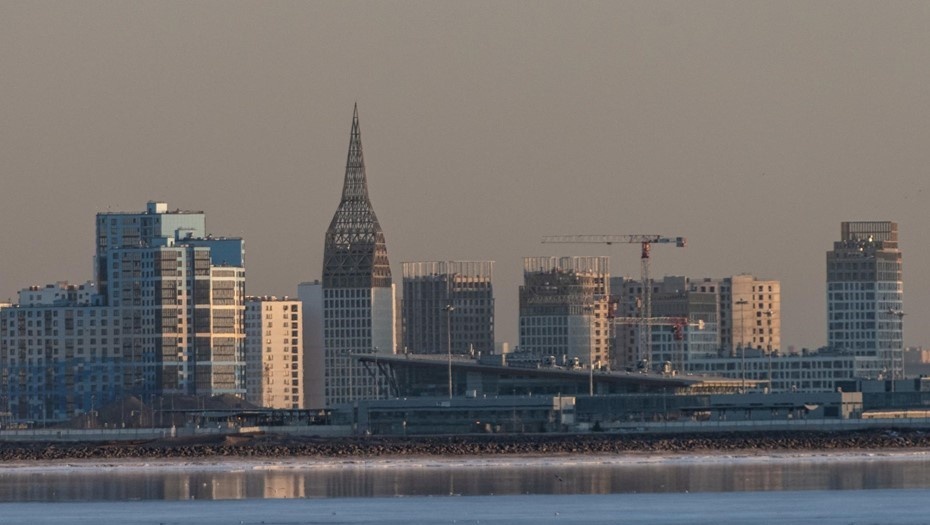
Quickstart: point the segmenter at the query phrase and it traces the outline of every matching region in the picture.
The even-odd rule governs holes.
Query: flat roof
[[[646,385],[656,387],[684,388],[699,385],[737,386],[741,384],[742,380],[716,377],[670,376],[652,373],[617,371],[594,371],[593,375],[595,382],[602,382]],[[555,367],[530,368],[484,364],[472,359],[453,356],[451,361],[452,367],[459,370],[526,376],[533,376],[551,379],[561,379],[573,381],[588,380],[591,371],[584,369],[570,369]],[[425,368],[442,368],[450,366],[448,356],[438,355],[434,356],[414,355],[385,355],[365,354],[356,356],[359,361],[375,364],[380,363],[410,367]],[[758,382],[746,380],[745,385],[751,386]]]

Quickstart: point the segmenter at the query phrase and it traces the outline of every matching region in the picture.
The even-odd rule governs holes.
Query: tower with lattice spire
[[[341,201],[326,233],[323,281],[324,287],[340,288],[390,287],[392,282],[384,235],[369,198],[366,173],[359,126],[357,105],[353,117],[343,191]]]
[[[361,355],[376,353],[393,353],[395,349],[395,292],[383,233],[369,198],[357,106],[354,110],[342,197],[325,236],[323,273],[324,363],[324,394],[327,406],[363,399],[376,398],[383,394],[383,382],[359,364],[357,358]]]

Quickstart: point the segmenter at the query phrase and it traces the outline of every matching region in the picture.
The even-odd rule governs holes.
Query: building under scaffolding
[[[608,257],[524,257],[524,283],[519,292],[519,328],[520,352],[530,354],[541,360],[551,356],[558,361],[571,361],[598,368],[608,366],[610,341],[608,317],[609,297]]]

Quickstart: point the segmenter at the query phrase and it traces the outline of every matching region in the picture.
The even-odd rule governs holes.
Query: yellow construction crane
[[[650,258],[652,244],[673,244],[677,247],[681,248],[687,245],[686,237],[671,237],[659,235],[641,234],[633,234],[631,235],[568,235],[548,236],[542,237],[542,243],[551,244],[641,244],[641,276],[642,294],[640,300],[640,336],[637,351],[636,362],[639,363],[645,360],[648,368],[649,345],[651,338],[651,331],[650,327],[651,311]]]

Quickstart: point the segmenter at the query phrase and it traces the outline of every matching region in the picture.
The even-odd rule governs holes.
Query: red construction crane
[[[671,237],[659,235],[641,234],[633,234],[631,235],[568,235],[548,236],[542,237],[542,243],[575,244],[641,244],[641,280],[642,290],[640,310],[640,338],[637,350],[636,362],[648,361],[648,348],[651,337],[650,321],[651,317],[651,299],[650,266],[651,244],[673,244],[678,248],[686,247],[687,241],[685,237]]]

